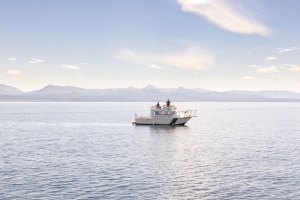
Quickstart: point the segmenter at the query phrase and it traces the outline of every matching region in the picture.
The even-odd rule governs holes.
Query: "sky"
[[[49,84],[64,86],[68,85],[86,88],[116,88],[133,86],[141,88],[151,84],[157,87],[166,88],[176,88],[180,86],[187,88],[200,88],[217,91],[240,90],[287,90],[300,92],[300,33],[299,14],[300,1],[296,0],[137,0],[42,0],[12,0],[6,1],[2,0],[0,6],[0,83],[16,87],[24,91],[30,91],[39,89]]]

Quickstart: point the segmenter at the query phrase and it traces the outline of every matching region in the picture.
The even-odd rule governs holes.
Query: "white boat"
[[[171,102],[168,100],[166,105],[160,106],[158,102],[156,106],[151,106],[150,112],[150,116],[145,117],[141,116],[135,115],[135,122],[133,122],[133,124],[140,125],[183,125],[188,122],[191,118],[196,117],[196,110],[175,111],[178,108],[173,105],[170,105]]]

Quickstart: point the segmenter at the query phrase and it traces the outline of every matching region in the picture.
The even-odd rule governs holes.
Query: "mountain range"
[[[181,87],[175,88],[157,88],[152,85],[142,88],[129,87],[125,88],[93,89],[87,89],[70,86],[60,86],[48,85],[39,90],[28,92],[24,92],[14,87],[2,84],[0,84],[0,101],[3,102],[11,101],[16,102],[92,102],[123,102],[152,101],[150,102],[164,101],[168,98],[174,101],[200,101],[239,102],[300,102],[300,93],[288,91],[273,91],[269,90],[261,91],[244,91],[234,90],[223,92],[212,91],[199,88],[193,89],[189,89]]]

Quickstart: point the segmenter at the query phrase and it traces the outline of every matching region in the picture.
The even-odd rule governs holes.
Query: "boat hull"
[[[183,125],[189,121],[192,117],[186,117],[182,118],[178,118],[178,119],[175,124],[176,125]]]
[[[153,117],[151,118],[135,118],[135,124],[138,125],[183,125],[189,121],[192,117],[161,117],[157,118]]]

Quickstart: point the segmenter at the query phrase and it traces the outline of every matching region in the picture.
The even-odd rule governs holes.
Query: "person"
[[[159,102],[157,102],[156,107],[159,108],[160,108],[160,106]]]
[[[167,107],[169,107],[171,102],[170,102],[169,98],[166,103],[167,105]]]

